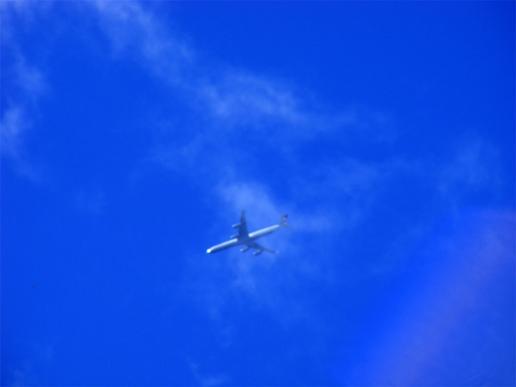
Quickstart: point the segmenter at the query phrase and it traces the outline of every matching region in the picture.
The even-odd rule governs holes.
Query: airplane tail
[[[280,219],[280,223],[278,223],[282,226],[288,226],[288,214],[283,214],[285,215],[282,215]]]

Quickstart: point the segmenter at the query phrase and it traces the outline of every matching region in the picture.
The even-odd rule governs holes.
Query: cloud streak
[[[2,80],[2,99],[3,107],[0,119],[0,156],[11,164],[17,173],[34,181],[42,179],[37,167],[29,161],[30,158],[25,149],[26,138],[32,129],[34,122],[34,118],[39,110],[39,104],[41,100],[48,92],[49,88],[42,70],[30,63],[18,45],[15,37],[16,33],[11,18],[16,14],[27,12],[26,3],[6,2],[0,12],[2,23],[6,24],[2,29],[3,35],[0,48],[5,55],[2,55],[1,64],[3,70],[1,74]]]
[[[396,142],[396,133],[387,114],[362,107],[351,106],[335,111],[314,98],[306,99],[311,92],[248,70],[234,68],[204,57],[185,39],[164,26],[156,15],[138,3],[95,3],[95,9],[117,52],[136,55],[143,68],[147,69],[175,95],[179,95],[190,107],[191,121],[198,121],[199,125],[180,141],[172,134],[168,142],[157,144],[151,159],[192,181],[200,180],[215,188],[207,193],[211,201],[219,201],[220,218],[229,219],[244,208],[249,210],[250,219],[262,225],[275,220],[281,212],[291,212],[296,233],[311,233],[312,253],[339,245],[338,238],[326,238],[327,233],[355,229],[372,215],[371,211],[394,181],[418,182],[423,175],[427,181],[422,182],[434,196],[444,191],[443,200],[449,200],[451,191],[474,189],[478,184],[485,185],[490,178],[477,176],[486,161],[481,146],[472,142],[461,144],[456,153],[431,165],[405,155],[394,153],[374,160],[345,155],[305,163],[303,147],[316,147],[318,141],[331,142],[349,132],[349,140],[373,145]],[[253,295],[264,294],[259,288],[259,277],[267,267],[234,258],[230,263],[235,285]],[[275,157],[278,167],[275,180],[260,170],[259,161],[265,157]],[[296,242],[287,242],[289,254],[296,257]],[[263,265],[275,265],[279,262],[272,258]],[[426,170],[439,170],[443,172],[432,174]]]
[[[329,103],[316,98],[312,92],[297,85],[246,69],[229,67],[217,58],[206,58],[187,38],[176,31],[143,3],[133,2],[104,2],[99,1],[73,5],[82,11],[86,8],[96,15],[100,29],[111,45],[111,55],[114,61],[129,56],[173,96],[187,106],[186,125],[180,136],[177,127],[166,128],[170,132],[164,141],[158,140],[150,152],[149,159],[194,184],[201,184],[220,219],[229,220],[244,208],[248,209],[250,220],[260,226],[275,221],[282,212],[289,212],[292,218],[291,233],[273,242],[286,252],[281,258],[267,257],[261,261],[242,260],[233,255],[227,263],[231,274],[231,285],[214,298],[224,298],[234,289],[242,291],[254,300],[277,311],[277,294],[260,285],[277,280],[275,290],[288,286],[296,287],[301,278],[324,278],[331,269],[330,259],[315,259],[337,246],[343,249],[340,233],[353,231],[373,216],[372,209],[381,201],[392,182],[404,180],[408,184],[425,176],[428,191],[447,200],[457,191],[467,191],[489,184],[491,177],[484,171],[494,169],[480,142],[461,144],[456,153],[428,165],[418,159],[394,152],[385,152],[387,156],[367,158],[345,154],[355,141],[370,147],[397,142],[397,133],[388,114],[363,107],[352,106],[336,109]],[[25,97],[10,102],[2,117],[2,153],[11,159],[22,160],[23,139],[31,124],[27,117],[40,98],[48,92],[42,72],[24,60],[18,60],[18,92]],[[306,162],[306,152],[326,144],[334,146],[334,155],[318,152],[310,162]],[[274,171],[264,171],[259,163],[266,158],[273,158],[277,166]],[[283,265],[288,274],[282,279],[271,269],[275,265]],[[305,255],[296,247],[303,241]],[[425,173],[427,169],[443,171],[435,174]],[[341,144],[343,137],[349,144]]]

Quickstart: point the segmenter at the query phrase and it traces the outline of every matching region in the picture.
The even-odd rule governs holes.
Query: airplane
[[[288,222],[288,215],[286,214],[282,215],[279,223],[258,230],[250,233],[248,232],[246,219],[244,211],[241,211],[240,222],[232,226],[233,228],[238,230],[238,233],[232,236],[230,240],[224,242],[211,247],[206,250],[207,255],[236,246],[243,245],[240,251],[245,252],[250,249],[254,249],[253,255],[256,256],[264,252],[276,253],[276,251],[267,248],[261,245],[256,242],[257,239],[274,232],[283,227],[287,226]]]

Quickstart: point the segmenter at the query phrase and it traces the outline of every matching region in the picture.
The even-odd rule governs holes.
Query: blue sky
[[[513,2],[339,2],[322,3],[39,2],[3,1],[1,5],[1,385],[278,385],[507,386],[516,384],[515,231],[515,7]],[[234,250],[206,256],[206,248],[227,238],[242,209],[246,209],[251,229],[276,222],[284,211],[290,214],[290,228],[267,239],[263,245],[280,250],[276,255],[251,256]]]

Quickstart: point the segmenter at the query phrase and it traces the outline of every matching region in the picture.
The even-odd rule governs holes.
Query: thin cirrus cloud
[[[19,19],[29,24],[40,9],[45,9],[47,5],[33,4],[23,1],[8,1],[0,3],[0,22],[2,26],[2,33],[0,37],[0,47],[3,53],[0,60],[2,69],[0,73],[2,88],[2,115],[0,119],[0,153],[2,158],[10,162],[15,172],[34,182],[40,182],[43,178],[41,168],[32,162],[25,146],[26,140],[32,129],[34,122],[34,118],[37,114],[40,101],[48,94],[50,89],[43,70],[31,62],[17,42],[14,24]]]
[[[221,65],[212,66],[199,62],[199,55],[193,47],[167,30],[157,17],[137,3],[114,3],[96,2],[95,9],[98,13],[103,30],[107,32],[117,53],[124,49],[137,56],[142,66],[170,86],[170,92],[181,95],[184,100],[189,101],[192,113],[201,117],[203,127],[193,131],[187,140],[178,143],[173,139],[165,144],[157,144],[152,158],[162,164],[182,173],[202,174],[208,164],[211,168],[203,174],[214,180],[215,186],[219,186],[222,182],[234,188],[249,185],[266,185],[257,180],[242,165],[266,148],[287,162],[296,162],[295,148],[321,133],[375,125],[380,126],[385,117],[351,108],[329,114],[321,103],[303,99],[299,90],[287,83],[243,69],[236,69]],[[238,146],[234,136],[242,137],[243,132],[252,146]],[[252,134],[257,132],[260,145]],[[216,154],[217,158],[210,158],[210,154]],[[212,68],[207,74],[205,68]]]
[[[159,18],[138,3],[112,2],[96,2],[94,8],[99,16],[100,25],[110,39],[115,53],[128,53],[136,56],[141,65],[170,87],[170,92],[181,94],[184,100],[189,100],[191,108],[196,114],[200,112],[211,122],[212,130],[235,130],[245,126],[246,130],[258,129],[266,131],[272,122],[284,125],[280,133],[288,133],[290,139],[300,140],[308,127],[314,133],[326,129],[360,124],[364,117],[358,117],[356,109],[327,113],[313,101],[307,101],[296,87],[285,81],[254,73],[245,69],[233,68],[216,62],[217,59],[205,59],[185,38],[165,27]],[[381,122],[382,117],[374,114],[369,121]],[[304,90],[302,94],[311,94]]]
[[[193,59],[194,53],[186,43],[172,35],[151,13],[144,10],[138,2],[113,2],[96,1],[85,3],[86,6],[92,6],[98,16],[99,25],[111,41],[115,56],[122,55],[128,52],[135,54],[140,59],[140,63],[153,74],[171,85],[178,87],[185,86]]]
[[[2,156],[9,157],[15,159],[19,158],[20,148],[20,144],[22,136],[28,125],[25,113],[20,106],[10,106],[4,113],[0,124],[1,132],[0,130],[1,138],[1,148]]]
[[[31,131],[33,124],[32,118],[38,111],[38,105],[40,101],[48,92],[49,88],[42,70],[30,64],[26,58],[17,46],[9,31],[9,25],[7,25],[5,35],[1,43],[2,49],[11,50],[12,61],[8,64],[7,59],[2,59],[2,65],[3,69],[2,74],[2,84],[7,85],[3,87],[2,96],[4,107],[0,121],[0,153],[2,158],[10,161],[17,173],[35,182],[42,179],[41,171],[30,160],[30,155],[27,154],[25,147],[26,136]],[[3,20],[7,23],[8,19],[7,13],[13,10],[5,8],[1,11]]]
[[[212,120],[219,120],[226,125],[231,124],[246,124],[264,120],[275,120],[290,125],[307,123],[309,114],[300,108],[300,99],[292,91],[278,83],[242,70],[215,66],[207,66],[198,59],[197,51],[187,42],[185,37],[178,37],[162,24],[157,17],[138,3],[118,2],[99,2],[91,3],[99,16],[100,25],[112,42],[115,53],[133,53],[138,57],[142,66],[171,87],[173,92],[182,93],[184,98],[189,98],[193,105],[201,104],[201,109],[205,112],[210,112]],[[206,68],[218,68],[207,73]]]
[[[356,228],[370,216],[370,208],[382,198],[382,189],[398,178],[420,179],[424,175],[429,190],[435,194],[443,193],[443,200],[450,200],[454,195],[488,185],[492,175],[484,172],[496,170],[496,157],[491,157],[483,141],[461,143],[456,152],[432,164],[396,153],[382,160],[365,160],[357,156],[322,159],[312,164],[305,163],[300,149],[316,140],[331,142],[336,137],[342,141],[342,133],[349,134],[349,141],[376,142],[395,142],[398,135],[388,115],[366,108],[348,107],[336,110],[287,81],[256,73],[249,69],[233,68],[218,62],[219,58],[205,58],[186,37],[175,31],[140,2],[103,2],[76,3],[81,10],[85,7],[94,12],[101,30],[111,43],[113,60],[129,55],[136,59],[143,69],[165,86],[170,93],[180,98],[188,108],[190,117],[198,120],[181,140],[177,140],[171,126],[169,140],[155,144],[151,159],[192,181],[207,179],[212,189],[205,193],[220,204],[220,219],[235,215],[243,208],[249,208],[258,226],[275,220],[283,212],[291,212],[297,232],[311,234],[312,252],[327,243],[328,230]],[[48,90],[41,71],[20,59],[17,71],[19,97],[11,99],[2,117],[2,153],[12,159],[22,160],[23,139],[30,130],[27,110],[37,108],[37,102]],[[266,268],[249,267],[239,262],[232,266],[238,288],[244,288],[254,295],[261,275],[267,272]],[[274,181],[259,173],[259,158],[273,155],[288,173],[280,173]],[[288,243],[288,251],[295,251],[292,237],[287,237],[280,243]],[[338,210],[346,213],[345,219],[335,216]],[[309,269],[301,275],[315,275]],[[307,259],[305,267],[312,267]],[[325,234],[325,238],[316,237]]]
[[[349,141],[393,143],[398,138],[388,115],[365,108],[350,107],[335,111],[314,98],[309,100],[303,96],[312,94],[283,81],[244,69],[236,69],[206,58],[185,38],[165,27],[158,17],[139,3],[93,3],[103,29],[113,43],[115,53],[136,55],[142,66],[168,87],[170,92],[181,97],[201,124],[179,143],[172,134],[169,142],[156,144],[152,158],[160,164],[196,181],[200,174],[215,188],[206,193],[222,204],[220,217],[235,215],[243,208],[256,209],[253,214],[258,223],[263,224],[275,219],[282,212],[293,212],[299,228],[315,234],[342,227],[355,228],[370,216],[370,210],[393,181],[422,181],[434,198],[445,192],[440,199],[452,206],[454,195],[488,186],[491,177],[481,172],[486,169],[497,170],[496,162],[488,154],[489,145],[481,141],[472,140],[458,145],[455,152],[438,160],[422,159],[395,153],[381,160],[365,160],[352,156],[306,165],[298,149],[314,140],[332,141],[335,134],[349,133]],[[280,179],[295,190],[284,188],[254,172],[252,165],[266,153],[264,149],[286,166],[303,165],[302,172],[297,168],[286,168],[289,172]],[[236,261],[233,267],[237,284],[255,294],[258,277],[253,268]],[[346,213],[346,218],[336,220],[333,215],[337,209]],[[416,229],[422,225],[412,224]]]
[[[397,138],[387,114],[351,106],[334,111],[315,99],[306,100],[311,93],[288,83],[244,69],[236,69],[203,57],[186,38],[161,21],[158,16],[137,2],[107,2],[97,1],[77,4],[94,10],[101,28],[112,43],[114,55],[134,55],[142,66],[159,80],[170,86],[170,92],[180,95],[190,106],[192,115],[200,115],[203,128],[193,131],[185,141],[176,144],[173,139],[165,144],[156,144],[153,158],[169,168],[178,165],[191,167],[182,170],[200,170],[206,161],[206,149],[214,146],[222,167],[214,169],[216,183],[232,182],[237,186],[244,184],[266,184],[241,167],[242,159],[255,157],[261,146],[272,150],[288,162],[298,162],[302,157],[296,153],[298,145],[307,144],[315,138],[323,137],[331,141],[333,132],[349,132],[351,142],[361,133],[370,141]],[[3,152],[12,155],[18,153],[30,123],[28,111],[37,107],[37,101],[50,90],[42,71],[29,64],[20,51],[13,67],[15,86],[6,98],[7,106],[2,117],[2,135],[5,139]],[[324,179],[329,184],[348,192],[358,182],[361,191],[375,183],[388,163],[389,174],[406,173],[408,163],[417,164],[401,155],[396,155],[386,162],[363,161],[358,158],[351,160],[354,167],[350,169],[350,158],[315,166],[306,173],[312,176],[322,170],[329,170]],[[442,190],[447,191],[454,185],[448,182],[463,181],[463,186],[478,185],[478,171],[483,171],[486,144],[479,140],[459,144],[456,155],[452,155],[443,164],[447,172],[435,177]],[[3,5],[2,18],[6,21],[12,12],[32,13],[42,8],[26,2],[9,2]],[[246,134],[256,132],[261,135],[259,147],[254,137],[250,141],[254,147],[241,150],[233,146],[232,135],[241,135],[244,130]],[[13,35],[6,33],[2,41],[2,45],[14,43]],[[310,181],[300,176],[291,176],[301,187]],[[494,158],[488,155],[488,164]],[[475,163],[474,172],[470,166]]]
[[[115,61],[129,57],[139,63],[142,70],[165,86],[166,90],[183,101],[190,110],[190,116],[200,116],[202,127],[192,132],[179,144],[173,132],[168,142],[155,144],[151,158],[161,166],[170,169],[193,182],[200,180],[199,176],[209,178],[206,193],[219,211],[218,218],[226,220],[244,208],[249,209],[249,217],[253,227],[264,226],[277,220],[281,213],[288,212],[297,220],[292,227],[297,233],[284,233],[269,245],[289,254],[289,258],[280,262],[276,256],[267,256],[260,260],[243,260],[235,253],[228,254],[227,259],[208,262],[200,256],[190,262],[190,282],[184,285],[215,318],[233,297],[243,296],[281,318],[290,307],[288,297],[303,278],[317,276],[318,272],[313,266],[311,258],[300,257],[295,240],[299,235],[316,234],[331,228],[331,219],[324,208],[300,209],[287,194],[283,200],[278,199],[274,187],[242,166],[242,161],[256,156],[256,149],[233,147],[234,138],[247,126],[260,136],[265,131],[270,131],[293,143],[303,142],[311,127],[323,128],[328,122],[327,116],[305,109],[306,103],[293,88],[284,83],[240,69],[233,69],[223,66],[211,66],[200,62],[200,56],[188,41],[165,27],[158,17],[137,2],[92,2],[73,5],[93,12],[103,34],[111,43],[112,50],[107,57]],[[76,204],[82,211],[94,214],[100,212],[106,204],[104,191],[99,187],[95,196],[87,190],[77,193]],[[288,316],[304,315],[301,301]],[[276,155],[287,158],[292,150],[281,147]],[[272,268],[278,263],[287,267],[284,276]],[[273,148],[277,145],[273,136],[269,136],[268,148]],[[317,248],[317,241],[313,241],[311,251]],[[270,125],[276,125],[279,130],[273,130]],[[229,277],[219,277],[225,271]],[[212,68],[207,74],[204,68]],[[203,254],[204,248],[195,254]],[[207,147],[211,147],[211,152],[206,152]]]
[[[291,157],[292,148],[283,144],[295,144],[305,141],[311,137],[310,131],[315,132],[342,124],[353,124],[357,117],[349,112],[336,114],[334,118],[306,108],[307,104],[294,89],[285,83],[241,69],[231,69],[225,66],[209,66],[198,61],[199,56],[193,47],[164,28],[159,19],[137,3],[114,3],[96,2],[95,7],[101,24],[113,43],[115,52],[125,52],[136,55],[142,66],[167,85],[171,93],[180,94],[184,100],[189,101],[192,112],[201,116],[203,126],[183,142],[177,144],[174,139],[165,144],[157,144],[152,158],[165,166],[185,174],[203,175],[212,180],[213,186],[218,187],[225,185],[227,189],[216,189],[211,193],[224,202],[233,201],[240,208],[267,207],[269,211],[256,213],[267,214],[269,221],[276,218],[280,207],[272,195],[264,192],[271,192],[266,183],[257,180],[240,165],[253,156],[254,150],[244,146],[240,147],[234,143],[235,136],[252,132],[259,134],[264,147],[272,148],[281,157]],[[311,222],[313,230],[318,222],[325,227],[328,221]],[[216,68],[208,74],[202,71],[206,68]],[[212,159],[210,154],[218,156]]]

